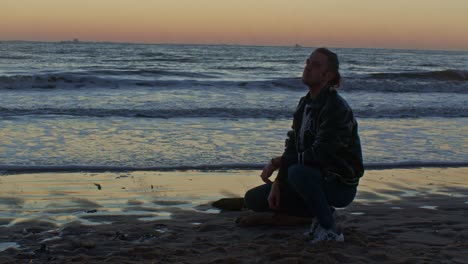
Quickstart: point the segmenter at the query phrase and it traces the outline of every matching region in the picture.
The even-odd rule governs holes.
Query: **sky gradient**
[[[103,41],[153,43],[232,44],[263,45],[292,45],[296,43],[307,46],[432,49],[468,50],[468,0],[399,0],[387,1],[365,0],[290,0],[238,0],[234,1],[212,0],[62,0],[0,0],[0,40],[21,40],[58,41],[78,38],[84,41]]]

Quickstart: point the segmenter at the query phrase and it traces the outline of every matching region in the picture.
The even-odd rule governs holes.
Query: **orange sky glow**
[[[232,44],[261,45],[293,45],[297,43],[306,46],[385,48],[442,49],[468,50],[468,0],[400,0],[386,1],[364,0],[289,0],[241,0],[231,1],[209,0],[72,0],[2,0],[0,7],[0,40],[21,40],[58,41],[78,38],[83,41],[104,41],[150,43]]]

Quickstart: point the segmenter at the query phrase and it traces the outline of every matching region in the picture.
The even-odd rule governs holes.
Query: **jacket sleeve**
[[[298,160],[297,157],[296,141],[296,137],[294,129],[297,125],[297,114],[302,112],[303,103],[304,101],[304,97],[300,99],[295,111],[293,121],[292,130],[288,131],[287,136],[285,143],[285,149],[281,157],[281,164],[275,181],[281,182],[285,182],[287,179],[288,169],[292,164],[296,164]]]
[[[287,177],[288,168],[293,164],[297,163],[297,155],[295,137],[296,139],[294,130],[292,130],[287,133],[287,138],[285,142],[285,149],[282,155],[281,160],[281,165],[280,167],[276,178],[275,181],[284,182],[286,181]]]
[[[330,166],[330,163],[336,155],[340,148],[347,147],[349,144],[353,129],[353,116],[351,110],[343,104],[338,104],[337,107],[332,109],[329,107],[322,111],[326,111],[320,116],[324,117],[319,121],[317,134],[314,141],[308,149],[298,155],[299,162],[306,165],[317,166],[325,168]]]

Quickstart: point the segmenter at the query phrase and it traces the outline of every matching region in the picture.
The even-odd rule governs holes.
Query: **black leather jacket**
[[[302,164],[322,169],[325,177],[331,176],[336,177],[345,184],[353,186],[358,185],[359,179],[364,173],[363,163],[360,140],[358,133],[358,125],[351,109],[345,100],[334,89],[324,88],[314,100],[308,94],[301,98],[294,115],[292,130],[288,132],[288,138],[286,141],[286,147],[281,160],[281,165],[276,180],[282,182],[286,182],[288,169],[291,165],[298,164]],[[306,105],[310,113],[306,127],[302,128],[303,139],[300,135],[303,116]]]

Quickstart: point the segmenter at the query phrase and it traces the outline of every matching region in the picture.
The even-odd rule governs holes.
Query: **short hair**
[[[330,85],[331,85],[335,88],[339,87],[341,83],[341,76],[339,72],[339,62],[337,54],[324,47],[320,47],[322,48],[318,48],[313,52],[317,52],[322,54],[326,56],[327,57],[328,67],[329,71],[330,71],[334,74],[334,78],[330,81]]]

